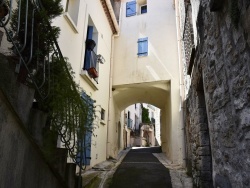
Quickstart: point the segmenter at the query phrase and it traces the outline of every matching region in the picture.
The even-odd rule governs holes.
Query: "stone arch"
[[[151,104],[161,109],[161,118],[160,116],[161,131],[162,149],[166,154],[169,158],[171,160],[177,163],[182,163],[183,158],[180,154],[180,148],[182,148],[181,142],[181,138],[177,136],[179,134],[180,128],[176,125],[172,123],[173,118],[178,119],[178,114],[174,114],[174,118],[172,111],[173,108],[171,98],[171,85],[170,81],[154,81],[156,82],[137,83],[133,84],[121,85],[116,85],[112,87],[114,104],[115,108],[116,116],[115,121],[117,122],[120,117],[120,112],[126,108],[126,107],[136,103],[146,103]],[[178,109],[177,104],[173,107]]]

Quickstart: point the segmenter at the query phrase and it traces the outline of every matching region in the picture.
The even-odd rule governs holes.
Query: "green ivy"
[[[143,107],[142,103],[141,105],[142,111],[142,123],[151,123],[150,119],[149,118],[149,110],[147,108]]]
[[[74,73],[66,58],[63,59],[54,49],[54,40],[58,38],[60,33],[60,28],[53,26],[51,28],[50,24],[54,18],[60,15],[63,11],[61,0],[41,0],[41,3],[38,8],[31,0],[29,0],[27,35],[27,40],[25,48],[22,50],[21,54],[26,63],[29,58],[31,49],[31,43],[33,46],[33,56],[28,66],[29,70],[35,70],[35,74],[33,76],[38,86],[43,84],[39,91],[45,99],[35,93],[35,99],[38,104],[38,108],[43,111],[47,112],[48,116],[46,126],[44,133],[44,145],[43,150],[48,159],[50,159],[54,152],[56,147],[57,138],[59,134],[64,146],[69,149],[69,153],[73,159],[76,157],[77,151],[80,152],[84,148],[78,148],[77,138],[82,138],[86,131],[92,131],[93,128],[92,123],[95,117],[94,103],[89,103],[81,99],[81,93],[83,92],[80,88],[74,81]],[[13,10],[10,27],[13,32],[13,37],[14,43],[18,46],[20,50],[25,42],[25,22],[26,0],[18,0],[17,2],[22,4],[21,9],[20,26],[19,33],[14,32],[18,30],[18,9]],[[34,15],[34,33],[33,44],[31,38],[32,19],[33,10],[35,10]],[[44,81],[44,64],[46,68],[45,71],[47,73]],[[12,48],[14,53],[16,53],[16,49]],[[32,83],[26,83],[28,84],[32,86]]]

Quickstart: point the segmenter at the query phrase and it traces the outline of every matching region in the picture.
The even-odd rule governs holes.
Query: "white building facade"
[[[106,149],[107,144],[108,128],[109,100],[111,82],[110,78],[113,49],[113,42],[114,34],[118,32],[117,22],[113,11],[111,11],[112,6],[110,1],[86,0],[63,0],[62,4],[64,8],[64,14],[54,20],[53,25],[60,27],[61,31],[58,41],[60,47],[63,55],[68,58],[68,61],[71,65],[75,74],[75,82],[85,91],[88,96],[95,101],[95,114],[96,116],[93,123],[93,132],[90,136],[89,140],[91,145],[88,149],[89,155],[89,159],[86,165],[91,166],[106,160]],[[95,68],[94,72],[89,71],[91,68]],[[89,42],[91,50],[88,50]],[[96,59],[100,58],[99,61]],[[93,43],[94,40],[95,46]]]
[[[121,2],[121,12],[119,22],[119,36],[115,38],[114,62],[112,76],[113,83],[112,85],[113,97],[111,101],[111,106],[115,116],[111,112],[110,122],[116,123],[120,121],[120,112],[124,110],[127,106],[137,103],[146,103],[151,104],[157,107],[161,110],[160,124],[161,124],[161,139],[162,150],[166,153],[167,157],[175,163],[184,164],[184,153],[182,107],[182,94],[180,88],[181,83],[180,78],[180,69],[179,48],[177,38],[177,31],[176,16],[173,1],[157,0],[127,0]],[[109,137],[108,153],[112,156],[116,155],[120,149],[113,144],[117,138],[116,129],[110,128],[109,130],[111,137]]]

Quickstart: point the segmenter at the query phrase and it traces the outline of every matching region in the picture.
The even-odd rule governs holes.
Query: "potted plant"
[[[99,76],[98,73],[94,67],[92,67],[88,69],[88,74],[93,78],[97,78]]]

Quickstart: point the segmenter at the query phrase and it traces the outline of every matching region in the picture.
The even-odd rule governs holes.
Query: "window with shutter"
[[[144,38],[142,38],[138,39],[138,56],[147,56],[148,54],[148,37]]]
[[[93,115],[94,107],[94,100],[88,96],[84,91],[81,95],[81,97],[83,101],[88,107],[89,110],[88,111],[86,118],[85,127],[86,129],[83,135],[79,135],[78,133],[78,145],[79,149],[78,151],[77,158],[76,162],[79,164],[86,165],[90,165],[91,155],[91,145],[93,126],[93,119],[94,113]]]
[[[86,47],[85,53],[84,68],[84,70],[88,70],[91,66],[91,50],[90,50],[87,48]],[[87,35],[87,40],[85,41],[92,40],[93,32],[94,27],[92,26],[88,26]]]
[[[126,17],[128,17],[136,15],[136,1],[129,1],[131,2],[127,2],[126,5]]]

